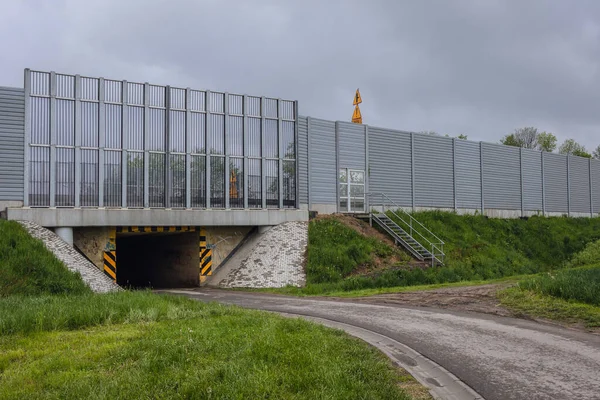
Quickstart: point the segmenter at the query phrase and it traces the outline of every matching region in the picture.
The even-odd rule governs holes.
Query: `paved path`
[[[449,371],[487,400],[536,399],[568,400],[589,399],[600,399],[600,337],[598,336],[533,322],[474,313],[465,313],[423,308],[419,309],[390,305],[369,304],[321,299],[311,299],[207,289],[189,291],[172,290],[171,293],[184,294],[202,301],[217,301],[245,307],[320,318],[348,325],[378,334],[407,346]],[[455,398],[469,398],[458,394]]]

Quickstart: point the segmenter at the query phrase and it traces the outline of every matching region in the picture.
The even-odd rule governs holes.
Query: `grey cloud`
[[[600,3],[593,1],[498,0],[360,1],[279,1],[202,1],[116,0],[94,1],[65,0],[49,2],[37,1],[7,2],[0,6],[0,85],[21,85],[23,67],[212,89],[298,99],[303,114],[330,119],[350,120],[354,90],[360,86],[364,101],[362,108],[365,123],[406,130],[433,130],[454,135],[465,133],[472,139],[494,141],[515,128],[528,125],[555,132],[561,140],[571,136],[592,148],[600,143],[599,91],[600,33]]]

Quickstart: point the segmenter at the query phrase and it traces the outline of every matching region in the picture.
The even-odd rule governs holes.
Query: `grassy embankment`
[[[426,391],[404,372],[394,368],[382,354],[343,333],[301,320],[283,318],[266,313],[216,304],[205,304],[178,297],[160,296],[147,292],[125,292],[109,294],[92,294],[75,273],[71,273],[47,251],[41,243],[31,238],[17,224],[0,220],[0,382],[0,399],[35,398],[94,399],[173,398],[323,398],[340,399],[359,398],[408,399],[413,392],[415,398],[428,398]]]
[[[346,293],[369,294],[375,292],[404,290],[408,287],[457,283],[486,283],[562,268],[572,256],[583,249],[588,242],[600,238],[600,218],[556,218],[533,217],[526,220],[516,219],[494,219],[481,216],[463,216],[445,212],[420,212],[414,214],[415,218],[423,223],[444,240],[446,256],[445,265],[433,268],[408,262],[406,258],[398,257],[393,246],[343,223],[339,217],[333,216],[314,219],[309,225],[309,245],[306,264],[307,284],[305,288],[285,288],[278,292],[303,295],[335,294]]]
[[[571,323],[583,323],[586,327],[593,328],[600,327],[600,240],[588,244],[584,250],[574,256],[564,267],[568,268],[548,272],[520,281],[517,286],[506,289],[498,294],[503,305],[528,315]]]

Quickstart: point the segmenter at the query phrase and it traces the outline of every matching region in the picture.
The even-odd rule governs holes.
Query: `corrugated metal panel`
[[[591,164],[592,174],[592,187],[593,209],[594,213],[596,214],[600,213],[600,161],[592,159],[591,161],[592,165]]]
[[[14,88],[0,87],[0,200],[23,200],[24,174],[24,90],[19,88]]]
[[[575,156],[569,156],[570,168],[569,167],[570,190],[570,208],[571,212],[586,213],[590,213],[590,199],[589,176],[589,159]]]
[[[546,211],[551,212],[559,212],[568,213],[568,208],[567,156],[550,153],[544,155],[544,170],[545,192]]]
[[[338,123],[339,131],[339,167],[361,170],[366,170],[365,149],[365,126],[352,123],[340,122]]]
[[[462,140],[456,140],[455,145],[456,191],[457,201],[457,208],[476,209],[481,209],[481,182],[480,159],[480,147],[479,143]]]
[[[299,204],[308,204],[308,189],[309,191],[308,182],[308,117],[299,117],[298,122],[298,164],[299,172],[298,170],[299,178]]]
[[[488,209],[521,210],[521,196],[520,163],[519,148],[513,147],[483,143],[483,173],[484,195],[484,207]]]
[[[313,204],[337,204],[336,194],[337,176],[336,167],[335,122],[311,118],[311,128],[310,135],[311,145],[310,154],[311,162],[309,166],[311,177],[311,200]]]
[[[415,206],[451,208],[454,207],[453,152],[452,139],[443,137],[414,134],[413,138],[414,142],[414,160],[415,172],[414,174]]]
[[[527,149],[522,149],[522,156],[523,178],[523,193],[524,209],[528,211],[543,211],[542,192],[542,185],[541,152]]]
[[[369,184],[369,192],[374,193],[380,192],[384,193],[400,206],[411,206],[412,201],[411,176],[411,153],[410,134],[403,132],[369,127],[369,158],[368,162]]]

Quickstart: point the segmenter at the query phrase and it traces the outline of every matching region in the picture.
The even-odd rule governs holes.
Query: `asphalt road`
[[[365,329],[383,335],[411,348],[449,371],[487,400],[536,399],[568,400],[589,399],[600,399],[600,336],[529,321],[474,313],[465,313],[436,309],[407,307],[381,304],[349,302],[323,299],[312,299],[208,289],[199,289],[191,291],[167,291],[172,293],[183,294],[201,301],[216,301],[256,309],[320,318]]]

